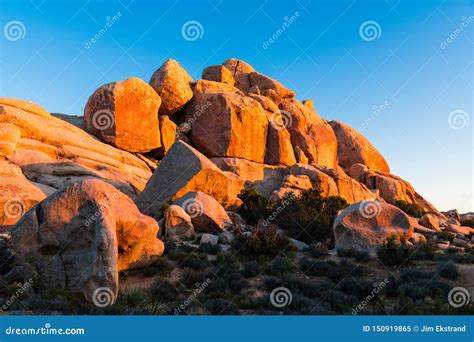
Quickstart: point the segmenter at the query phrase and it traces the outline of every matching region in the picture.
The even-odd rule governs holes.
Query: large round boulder
[[[366,201],[353,204],[341,212],[335,220],[333,226],[335,238],[335,247],[338,252],[344,252],[349,250],[370,253],[375,252],[389,237],[393,236],[400,240],[408,241],[414,231],[414,227],[406,214],[398,208],[390,204],[376,201]]]
[[[126,151],[133,152],[148,152],[161,146],[158,119],[158,112],[161,102],[160,97],[150,85],[137,78],[130,78],[124,81],[106,84],[97,89],[90,97],[84,109],[84,119],[87,130],[104,141]]]

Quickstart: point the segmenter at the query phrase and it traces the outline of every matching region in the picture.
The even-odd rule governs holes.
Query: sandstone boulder
[[[268,123],[265,112],[259,102],[233,87],[223,83],[199,80],[194,87],[194,96],[187,108],[186,121],[191,124],[190,138],[195,147],[209,157],[239,157],[263,163],[265,158]]]
[[[337,138],[338,148],[338,161],[341,166],[348,169],[354,164],[359,163],[365,165],[370,169],[375,171],[390,172],[389,166],[383,157],[364,136],[348,125],[338,121],[331,121],[330,124]]]
[[[213,65],[215,66],[210,66],[204,69],[202,75],[202,79],[211,81],[220,82],[228,84],[232,86],[236,83],[235,82],[232,72],[228,70],[225,66],[221,65]]]
[[[390,204],[374,201],[355,203],[342,211],[336,218],[333,226],[335,238],[336,250],[342,252],[349,250],[361,251],[366,253],[373,252],[385,242],[388,237],[393,236],[408,241],[414,231],[414,227],[410,222],[408,215],[396,207]]]
[[[137,204],[141,211],[146,214],[157,218],[161,215],[162,207],[165,203],[176,199],[183,196],[190,191],[201,191],[213,197],[220,203],[226,207],[230,207],[241,203],[237,196],[243,187],[243,183],[235,174],[222,172],[218,167],[202,154],[187,144],[181,141],[177,141],[170,149],[153,174],[142,193],[137,197]]]
[[[178,133],[177,132],[177,126],[168,116],[164,115],[159,115],[159,125],[161,140],[162,150],[164,156],[174,143],[176,141]]]
[[[468,227],[466,226],[462,226],[454,224],[448,224],[445,229],[448,232],[469,236],[470,234],[474,234],[474,228]]]
[[[106,142],[124,150],[132,152],[146,152],[160,147],[160,135],[158,123],[158,111],[161,103],[161,99],[151,86],[137,78],[130,78],[124,81],[106,84],[97,89],[90,97],[84,109],[84,118],[87,130]]]
[[[310,164],[315,164],[332,168],[337,168],[337,142],[336,137],[330,125],[317,114],[306,107],[295,99],[289,99],[282,102],[279,106],[281,111],[287,118],[287,128],[291,136],[291,140],[298,162],[302,162],[301,154],[297,150],[298,147],[304,154]]]
[[[194,228],[192,223],[191,218],[181,206],[177,205],[172,205],[168,207],[165,213],[165,221],[166,237],[171,239],[175,238],[186,237],[190,237],[194,235]]]
[[[423,226],[436,231],[441,231],[437,218],[434,215],[430,214],[424,214],[418,221],[418,223]]]
[[[160,109],[160,114],[169,115],[175,113],[184,107],[188,101],[192,98],[193,92],[191,87],[192,79],[190,75],[186,71],[178,62],[172,59],[168,59],[161,67],[155,71],[150,80],[150,84],[160,96],[162,101]]]
[[[254,71],[253,67],[241,60],[233,58],[226,60],[223,64],[232,74],[235,81],[235,86],[239,89],[246,91],[251,87],[249,77],[249,73]]]
[[[118,272],[137,266],[141,266],[161,255],[164,249],[163,243],[156,238],[159,229],[157,223],[152,218],[142,215],[130,199],[110,185],[98,180],[87,180],[57,192],[29,210],[14,227],[12,233],[12,243],[14,251],[34,269],[39,272],[38,283],[44,288],[67,287],[74,293],[80,293],[88,300],[94,300],[98,289],[105,289],[114,300],[118,289]]]
[[[176,200],[173,204],[181,207],[190,217],[195,230],[199,232],[209,233],[214,232],[224,231],[225,227],[232,225],[232,222],[225,210],[215,199],[208,195],[198,191],[190,192]]]

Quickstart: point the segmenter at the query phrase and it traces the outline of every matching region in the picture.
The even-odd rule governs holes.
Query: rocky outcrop
[[[226,207],[231,207],[239,204],[240,200],[237,197],[243,187],[243,183],[235,174],[222,172],[218,167],[202,154],[187,144],[181,141],[177,141],[168,152],[155,171],[146,186],[144,190],[138,197],[136,202],[138,206],[143,213],[151,216],[157,218],[162,214],[162,208],[165,203],[176,199],[183,196],[190,191],[200,191],[213,197],[220,203]]]
[[[389,203],[394,204],[398,201],[401,200],[419,205],[424,211],[429,212],[441,217],[442,216],[434,206],[415,191],[412,185],[408,182],[397,176],[379,171],[375,171],[369,170],[367,166],[360,164],[353,164],[349,170],[349,175],[369,188],[369,189],[378,190],[380,196]]]
[[[211,81],[220,82],[228,84],[232,86],[235,84],[235,81],[232,73],[223,65],[213,65],[215,66],[210,66],[204,69],[202,73],[202,79]]]
[[[441,232],[440,226],[438,220],[435,215],[431,214],[426,214],[422,216],[418,221],[419,224],[425,227],[439,232],[440,230]]]
[[[338,163],[344,168],[349,169],[354,164],[359,163],[367,166],[371,170],[375,171],[390,172],[389,166],[383,157],[364,136],[348,125],[338,121],[331,121],[329,124],[331,125],[337,138],[338,148]]]
[[[187,108],[186,120],[191,126],[191,131],[189,135],[194,146],[208,157],[237,157],[263,163],[265,158],[268,123],[265,112],[257,100],[247,96],[232,86],[222,83],[199,80],[194,87],[194,96]]]
[[[106,84],[97,89],[89,98],[84,110],[84,118],[87,130],[104,141],[126,151],[133,152],[147,152],[160,147],[160,133],[158,123],[158,112],[161,102],[160,96],[154,91],[152,87],[140,79],[136,78],[130,78],[124,81]]]
[[[200,191],[193,191],[195,192],[190,192],[174,201],[173,204],[181,207],[190,217],[195,230],[199,232],[208,233],[224,231],[225,227],[232,225],[232,222],[225,210],[214,198]]]
[[[141,266],[161,255],[164,249],[163,243],[157,239],[158,225],[152,218],[142,215],[135,206],[131,199],[110,185],[98,180],[87,180],[55,193],[29,210],[14,227],[12,233],[12,243],[14,251],[33,269],[37,271],[38,285],[44,288],[68,288],[74,293],[80,293],[88,300],[92,300],[97,289],[106,288],[115,298],[118,288],[118,272],[137,266]]]
[[[161,67],[155,71],[150,80],[150,84],[160,96],[162,101],[159,112],[165,115],[170,115],[175,113],[184,107],[188,101],[192,98],[193,92],[191,88],[192,78],[177,61],[169,58]]]
[[[181,206],[177,205],[171,205],[166,209],[165,214],[164,222],[165,232],[165,237],[172,239],[184,237],[190,237],[194,235],[195,231],[192,223],[191,218]]]
[[[81,129],[69,123],[52,116],[45,110],[38,106],[22,100],[0,98],[0,130],[5,129],[4,133],[0,134],[0,144],[8,147],[8,152],[0,156],[0,186],[2,190],[0,194],[0,208],[4,208],[7,201],[17,204],[12,208],[21,211],[9,212],[8,218],[4,210],[0,210],[0,225],[10,225],[14,223],[32,206],[59,188],[93,178],[101,179],[113,185],[130,196],[136,196],[144,187],[151,174],[150,169],[143,160],[125,151],[120,150],[97,140]]]
[[[408,216],[402,211],[391,204],[374,201],[368,201],[353,204],[341,212],[335,220],[333,226],[335,238],[335,247],[337,251],[343,253],[347,251],[359,251],[367,253],[373,253],[391,236],[395,236],[398,240],[402,239],[406,241],[410,238],[414,230],[414,228]]]

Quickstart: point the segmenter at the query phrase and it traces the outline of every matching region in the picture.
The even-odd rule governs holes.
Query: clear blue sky
[[[421,0],[359,1],[237,1],[215,0],[141,1],[137,0],[101,1],[2,0],[0,16],[2,29],[12,21],[21,21],[20,35],[16,37],[13,29],[1,37],[0,63],[1,77],[0,96],[33,100],[53,112],[81,115],[88,96],[101,84],[136,76],[148,81],[153,71],[169,58],[177,59],[196,80],[205,66],[219,64],[229,57],[243,58],[261,72],[275,78],[296,91],[298,99],[312,98],[319,113],[325,118],[340,120],[360,129],[387,159],[394,173],[410,181],[420,193],[442,210],[456,207],[462,211],[473,211],[473,81],[473,2],[468,0],[434,1]],[[189,21],[197,21],[202,27],[202,36],[193,41],[184,39],[181,28]],[[121,16],[88,50],[84,46],[120,11]],[[380,26],[375,37],[360,34],[360,26],[367,21],[374,21]],[[280,35],[275,32],[293,15],[292,23]],[[263,45],[275,34],[278,38],[265,49]],[[454,110],[459,119],[449,124],[449,116]]]

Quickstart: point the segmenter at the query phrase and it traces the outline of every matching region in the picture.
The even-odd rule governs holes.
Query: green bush
[[[396,237],[392,236],[392,237],[387,238],[387,240],[383,245],[378,252],[378,257],[382,262],[384,264],[388,266],[399,266],[409,262],[415,250],[413,247],[407,245],[403,242],[398,242]]]
[[[461,221],[461,225],[463,226],[467,226],[473,228],[474,228],[474,220],[470,219],[472,220],[467,220]]]
[[[396,206],[407,214],[413,217],[420,218],[425,214],[425,211],[419,206],[415,203],[409,203],[403,200],[397,200],[396,202]]]
[[[168,281],[164,280],[158,280],[153,283],[151,290],[151,293],[154,299],[161,302],[167,302],[175,300],[178,294],[178,292],[175,285]]]
[[[239,313],[237,305],[229,301],[222,299],[211,299],[207,301],[206,301],[204,305],[207,310],[208,310],[210,314],[215,315],[238,315]]]
[[[237,253],[253,255],[277,255],[286,250],[290,251],[294,248],[286,236],[276,233],[276,228],[269,226],[255,229],[248,235],[238,234],[232,243],[232,247]]]
[[[260,266],[258,262],[254,260],[250,260],[252,261],[245,262],[243,263],[243,267],[242,274],[247,278],[252,278],[260,274],[261,271]]]
[[[291,263],[288,259],[288,258],[282,256],[278,256],[270,262],[265,270],[267,274],[276,275],[282,275],[291,272],[293,268]]]
[[[291,194],[286,195],[281,201],[273,206],[272,213],[278,213],[277,220],[280,227],[288,230],[289,236],[310,244],[320,241],[333,243],[334,238],[332,228],[333,223],[338,211],[348,206],[347,202],[340,197],[322,197],[321,192],[317,189],[310,189],[303,192],[299,198]]]
[[[254,189],[252,188],[247,188],[242,191],[239,197],[242,201],[242,205],[238,208],[238,214],[248,223],[252,225],[256,224],[259,220],[268,217],[270,208],[269,210],[268,200]]]
[[[310,247],[308,249],[309,254],[310,252],[311,257],[318,259],[328,255],[329,254],[329,250],[327,246],[321,243],[317,243],[310,245]]]
[[[437,234],[437,237],[442,240],[452,242],[454,240],[455,236],[454,234],[446,231],[442,231]]]
[[[452,262],[448,262],[446,263],[439,263],[438,266],[439,275],[444,278],[453,280],[457,279],[460,275],[458,272],[456,265]]]

